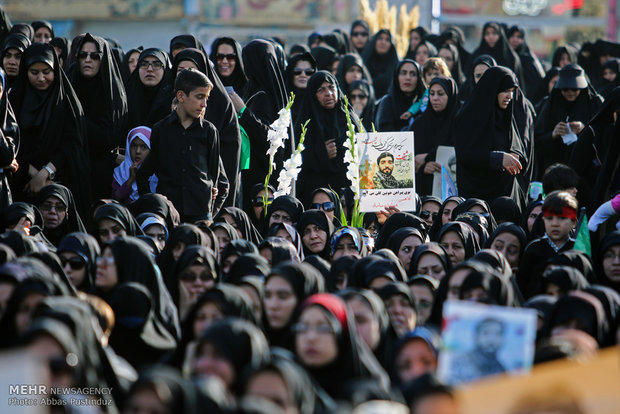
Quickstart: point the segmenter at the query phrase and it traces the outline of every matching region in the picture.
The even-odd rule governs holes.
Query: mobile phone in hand
[[[235,93],[234,87],[230,86],[226,86],[225,88],[227,93],[229,94],[231,93]]]

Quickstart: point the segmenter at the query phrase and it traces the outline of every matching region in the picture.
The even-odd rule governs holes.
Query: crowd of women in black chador
[[[313,33],[305,43],[285,49],[278,39],[255,39],[244,45],[227,35],[216,38],[208,51],[192,33],[172,37],[168,50],[140,46],[124,52],[115,41],[87,32],[70,40],[58,37],[48,21],[14,24],[1,12],[0,29],[0,350],[27,349],[49,362],[48,385],[63,387],[109,387],[108,412],[152,411],[187,413],[285,412],[306,414],[348,411],[367,403],[387,404],[384,413],[436,403],[457,413],[452,391],[436,379],[443,305],[448,300],[468,300],[500,306],[533,308],[539,316],[536,361],[587,354],[620,342],[620,235],[611,219],[592,234],[592,256],[572,249],[581,206],[597,224],[613,216],[611,198],[620,192],[619,58],[618,45],[607,41],[561,46],[549,54],[550,65],[535,55],[522,27],[489,22],[482,28],[479,46],[469,53],[462,30],[452,26],[435,36],[422,27],[411,29],[407,54],[399,59],[392,33],[384,29],[373,33],[366,21],[354,21],[349,32]],[[140,195],[135,186],[141,163],[150,156],[152,131],[195,99],[194,115],[211,123],[220,143],[221,172],[229,181],[226,203],[192,223],[183,223],[177,205],[157,191],[157,170],[148,181],[151,193]],[[345,163],[348,117],[356,131],[413,131],[417,208],[413,211],[389,210],[365,215],[360,228],[349,226],[354,198]],[[455,147],[458,194],[443,200],[433,195],[433,180],[442,169],[436,157],[439,145]],[[294,92],[289,138],[275,154],[272,181],[266,184],[270,127]],[[277,195],[278,177],[308,121],[294,195]],[[180,82],[194,71],[212,88],[206,103]],[[59,404],[87,405],[89,395],[54,396]],[[540,180],[544,195],[532,200],[529,183]]]

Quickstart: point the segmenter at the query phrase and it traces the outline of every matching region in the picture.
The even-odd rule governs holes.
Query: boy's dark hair
[[[182,70],[179,74],[178,74],[174,84],[175,94],[179,91],[183,91],[187,96],[195,89],[201,87],[207,88],[210,94],[213,87],[213,84],[206,75],[199,71],[192,68]]]
[[[578,208],[578,203],[576,198],[571,194],[565,191],[554,191],[545,198],[542,208],[543,212],[550,211],[551,213],[559,215],[563,213],[563,208],[567,207],[577,212]]]
[[[579,178],[578,174],[570,167],[564,164],[558,163],[554,163],[546,169],[542,180],[543,184],[543,190],[546,195],[557,190],[566,190],[572,188],[576,188],[578,184]]]

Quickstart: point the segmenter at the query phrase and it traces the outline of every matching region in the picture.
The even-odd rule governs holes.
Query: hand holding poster
[[[440,353],[438,375],[441,380],[451,385],[460,385],[490,375],[505,373],[519,373],[528,372],[533,365],[537,319],[535,311],[531,309],[501,307],[461,301],[449,301],[444,304],[442,338],[444,347]]]
[[[360,196],[360,212],[376,212],[394,206],[403,211],[414,211],[416,207],[414,172],[414,145],[412,132],[388,132],[384,133],[356,133],[356,139],[359,156]]]

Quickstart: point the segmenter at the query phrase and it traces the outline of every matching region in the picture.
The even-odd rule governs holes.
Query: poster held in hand
[[[531,309],[502,307],[462,301],[449,301],[444,304],[442,337],[443,347],[439,359],[438,375],[441,380],[451,385],[459,385],[474,381],[487,376],[505,373],[517,374],[529,372],[533,364],[537,323],[537,313]]]
[[[414,141],[413,132],[384,132],[380,133],[356,133],[356,139],[358,151],[360,184],[360,212],[376,212],[394,206],[403,211],[416,211],[416,199],[414,173]]]
[[[442,199],[443,200],[449,196],[443,197],[446,193],[445,190],[453,185],[454,189],[455,195],[459,192],[457,191],[456,166],[456,156],[454,147],[448,146],[438,146],[435,158],[435,161],[442,166],[442,171],[434,173],[432,195]],[[447,179],[449,176],[450,180]]]

